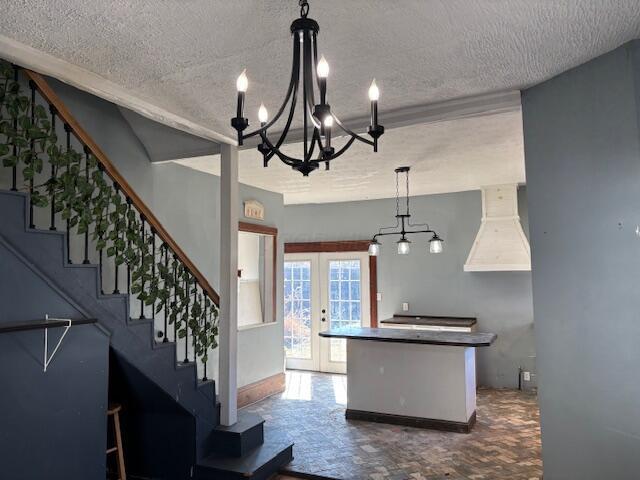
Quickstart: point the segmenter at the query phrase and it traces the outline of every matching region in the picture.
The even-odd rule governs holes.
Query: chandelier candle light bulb
[[[266,108],[262,102],[261,104],[258,111],[258,117],[262,127],[263,126],[264,126],[268,120],[268,112]]]

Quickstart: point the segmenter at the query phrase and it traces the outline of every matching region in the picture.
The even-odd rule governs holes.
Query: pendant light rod
[[[248,133],[243,133],[249,126],[249,120],[244,115],[245,95],[249,84],[245,70],[237,80],[238,94],[236,116],[231,119],[231,125],[237,132],[238,142],[241,146],[245,140],[254,136],[259,136],[261,140],[257,148],[263,156],[263,165],[266,167],[273,156],[277,156],[281,161],[306,176],[323,162],[328,170],[330,162],[344,154],[356,140],[373,147],[375,153],[378,149],[378,139],[384,132],[384,127],[378,123],[378,111],[379,89],[374,79],[369,89],[369,97],[371,105],[371,121],[367,132],[371,139],[358,134],[346,127],[332,111],[327,99],[327,87],[330,68],[324,56],[318,58],[317,37],[320,27],[315,20],[308,18],[309,5],[307,0],[299,0],[300,17],[293,22],[290,29],[293,39],[293,55],[290,82],[283,102],[274,117],[270,120],[266,119],[266,107],[259,110],[260,127]],[[297,158],[283,153],[281,147],[285,142],[291,127],[297,105],[301,78],[302,82],[301,90],[303,137],[302,158]],[[268,136],[268,130],[280,120],[288,106],[289,112],[284,128],[275,144]],[[332,137],[345,136],[349,138],[342,147],[336,150],[332,145]],[[316,104],[316,88],[318,92],[319,103]],[[336,127],[340,132],[337,136],[333,131]]]

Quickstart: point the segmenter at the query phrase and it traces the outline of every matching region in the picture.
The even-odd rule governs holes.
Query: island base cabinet
[[[346,415],[348,419],[363,420],[468,433],[475,422],[476,398],[475,347],[347,340],[348,405]]]

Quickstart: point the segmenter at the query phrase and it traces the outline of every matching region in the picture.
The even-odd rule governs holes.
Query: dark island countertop
[[[460,332],[415,330],[384,328],[378,328],[352,327],[333,329],[320,333],[320,337],[333,338],[342,338],[355,340],[402,343],[442,345],[447,346],[478,347],[490,346],[498,336],[493,333],[482,333]]]
[[[456,317],[438,316],[416,315],[395,315],[391,318],[383,320],[379,323],[386,324],[411,325],[432,326],[463,327],[469,328],[473,326],[477,323],[477,319],[473,317]]]

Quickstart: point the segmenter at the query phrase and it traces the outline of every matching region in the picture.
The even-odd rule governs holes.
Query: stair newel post
[[[18,120],[17,115],[13,121],[13,131],[14,135],[13,140],[13,157],[17,159],[17,146],[16,141],[18,126]],[[11,191],[17,191],[17,164],[12,167],[12,184]],[[13,66],[14,72],[14,82],[18,84],[18,78],[19,68],[15,65]]]
[[[164,334],[163,343],[168,343],[168,294],[166,288],[166,280],[169,274],[168,260],[169,254],[169,247],[165,242],[164,247],[164,277],[165,275],[164,284],[165,288],[164,289],[165,293],[164,304]]]
[[[118,247],[119,235],[119,229],[120,219],[117,205],[115,213],[116,215],[116,220],[114,223],[114,227],[116,235],[114,241],[114,268],[115,272],[114,277],[114,289],[113,294],[119,294],[119,265],[117,260],[119,251]],[[114,181],[114,187],[116,196],[120,196],[120,188],[118,183]]]
[[[185,357],[183,363],[189,363],[188,353],[189,333],[189,316],[190,294],[190,287],[189,274],[187,271],[185,282],[186,306],[186,312],[185,319],[186,317],[185,326]]]
[[[127,290],[127,295],[130,295],[131,289],[131,268],[130,263],[131,263],[129,259],[126,260]],[[131,220],[130,211],[131,213],[132,200],[127,196],[126,200],[127,206],[127,232],[131,230]],[[131,249],[131,241],[129,233],[127,233],[127,251]]]
[[[34,211],[33,198],[34,189],[35,163],[35,141],[32,134],[29,134],[30,140],[30,149],[29,162],[31,169],[31,173],[29,181],[29,228],[33,229],[35,228],[34,219]],[[33,81],[29,81],[29,84],[31,96],[30,115],[31,127],[33,130],[35,123],[35,96],[36,88]]]
[[[203,311],[204,325],[203,327],[205,335],[208,337],[208,333],[207,300],[207,293],[203,290],[202,302],[203,304]],[[207,361],[203,359],[203,382],[208,381],[207,374]],[[207,349],[205,346],[204,357],[208,356],[207,355]],[[204,343],[207,345],[207,342]]]
[[[151,228],[152,246],[152,282],[156,282],[156,232],[154,228]],[[152,308],[152,319],[155,320],[156,312],[155,297],[153,297]],[[153,285],[150,286],[153,288]]]
[[[67,155],[66,160],[67,168],[66,172],[69,174],[71,169],[71,164],[69,155],[71,150],[71,126],[67,123],[64,124],[64,129],[66,133],[66,151]],[[67,218],[66,223],[66,243],[67,259],[69,264],[73,263],[72,262],[70,254],[70,220],[71,219]],[[71,210],[71,204],[67,201],[67,208]]]
[[[145,217],[140,213],[141,227],[141,233],[142,243],[143,247],[140,252],[140,265],[142,273],[141,278],[142,285],[141,286],[141,295],[144,291],[145,286],[144,269],[144,263],[146,251],[146,240],[145,221]],[[142,298],[140,301],[140,314],[139,319],[145,319],[144,308],[144,301]]]
[[[89,255],[89,226],[87,223],[87,227],[84,236],[84,255],[83,264],[90,264]],[[89,173],[90,165],[89,167],[90,159],[90,150],[85,144],[84,148],[85,158],[85,180],[88,185],[89,179]],[[88,198],[87,201],[89,201],[92,199]]]
[[[56,231],[55,218],[55,186],[51,193],[50,218],[50,224],[49,231]],[[56,118],[57,112],[56,108],[52,105],[50,105],[49,108],[51,116],[51,130],[54,135],[56,134]],[[53,163],[50,158],[51,168],[51,179],[52,181],[56,180],[57,174],[57,170],[54,161]]]

